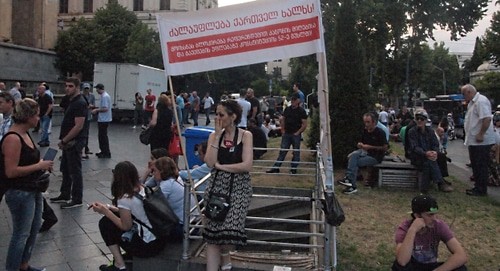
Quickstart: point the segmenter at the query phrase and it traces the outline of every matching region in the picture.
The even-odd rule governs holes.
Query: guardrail
[[[333,193],[326,185],[326,176],[320,152],[318,147],[318,150],[312,150],[300,149],[301,152],[309,152],[315,155],[315,162],[299,162],[299,167],[302,173],[292,175],[295,176],[314,177],[314,186],[310,197],[298,196],[288,196],[268,194],[254,194],[252,198],[283,200],[303,202],[311,202],[312,204],[310,219],[296,219],[263,217],[247,216],[247,221],[305,225],[309,225],[309,231],[305,232],[282,230],[271,230],[251,228],[247,227],[245,231],[250,232],[270,234],[293,238],[302,238],[309,237],[309,244],[294,242],[281,242],[257,240],[248,239],[247,244],[269,246],[273,246],[295,248],[307,248],[314,257],[315,270],[325,270],[329,271],[336,266],[335,228],[327,223],[322,208],[322,203],[325,193]],[[196,190],[200,186],[210,178],[210,173],[193,185],[189,182],[185,183],[184,221],[190,221],[184,225],[184,235],[182,259],[187,260],[191,256],[188,254],[190,241],[203,238],[198,234],[203,227],[202,220],[200,216],[203,207],[203,198],[198,202],[194,208],[190,209],[190,193],[197,195],[201,195],[205,192]],[[272,164],[275,160],[255,160],[252,168],[251,175],[267,174],[266,170],[272,168]],[[290,164],[291,161],[283,161],[282,169],[292,169],[283,165]],[[287,173],[273,173],[273,176],[291,176]],[[267,148],[266,151],[279,151],[282,149],[274,148]],[[197,209],[198,212],[193,212]]]

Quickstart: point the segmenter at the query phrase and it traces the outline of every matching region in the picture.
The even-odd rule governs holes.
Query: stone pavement
[[[38,239],[30,263],[36,266],[45,266],[49,271],[88,270],[98,270],[99,265],[108,263],[111,258],[109,251],[103,242],[98,229],[98,222],[100,215],[88,210],[85,206],[61,211],[58,204],[51,204],[59,220],[49,231],[38,235]],[[112,159],[98,159],[94,154],[90,155],[90,159],[82,162],[84,179],[84,204],[96,201],[110,202],[111,169],[120,161],[128,160],[135,164],[140,172],[144,169],[149,158],[149,147],[140,143],[138,139],[141,129],[131,129],[132,124],[118,124],[112,123],[109,128],[110,146],[112,154]],[[450,166],[450,174],[462,180],[467,182],[471,170],[465,167],[465,159],[463,154],[466,149],[458,140],[450,143],[449,153],[454,162]],[[4,268],[6,255],[11,234],[11,225],[10,212],[3,201],[0,205],[0,269]],[[44,196],[47,198],[59,195],[59,189],[61,182],[61,174],[59,170],[59,162],[57,158],[48,193]],[[97,131],[97,126],[94,121],[91,126],[89,147],[93,153],[98,152]],[[500,187],[490,188],[488,194],[500,203]],[[51,138],[51,146],[56,148],[57,138],[59,131],[59,127],[53,127]],[[33,134],[36,143],[39,135]],[[44,153],[46,148],[42,148],[41,152]],[[200,119],[200,123],[204,123],[204,119]]]
[[[97,223],[101,216],[86,209],[85,204],[95,201],[102,201],[110,204],[110,187],[112,175],[111,170],[119,161],[128,160],[135,164],[140,172],[146,167],[149,158],[150,148],[140,143],[138,139],[141,129],[132,129],[130,124],[116,124],[112,123],[109,128],[110,147],[112,154],[112,159],[98,159],[95,154],[89,155],[90,159],[82,162],[84,185],[83,200],[85,206],[77,208],[61,210],[58,203],[50,203],[59,220],[49,231],[39,234],[32,258],[30,262],[35,266],[43,266],[52,271],[59,270],[63,271],[74,270],[97,270],[101,264],[107,264],[111,257],[100,235]],[[4,268],[6,255],[11,235],[11,222],[10,213],[4,201],[0,205],[0,269]],[[62,177],[59,168],[60,161],[56,158],[50,186],[44,197],[48,198],[58,196]],[[91,126],[89,147],[92,152],[98,152],[97,131],[97,126],[94,121]],[[56,148],[59,127],[53,127],[51,137],[51,147]],[[38,143],[39,134],[32,134],[34,141]],[[42,156],[47,148],[41,148]],[[58,152],[58,157],[62,154]]]

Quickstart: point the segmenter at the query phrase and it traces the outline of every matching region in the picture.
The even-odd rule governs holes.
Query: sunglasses
[[[416,120],[419,121],[423,121],[428,119],[424,117],[423,117],[417,117]]]

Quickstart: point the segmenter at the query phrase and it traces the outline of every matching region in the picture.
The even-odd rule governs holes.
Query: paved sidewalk
[[[95,201],[110,203],[110,188],[112,175],[111,170],[119,161],[128,160],[137,166],[140,173],[144,170],[149,158],[150,148],[140,143],[138,139],[141,129],[132,129],[130,124],[111,124],[109,128],[110,147],[112,155],[112,159],[99,159],[94,155],[98,152],[97,131],[97,126],[94,121],[91,126],[89,147],[94,154],[90,154],[90,160],[82,161],[84,185],[83,200],[85,206],[71,209],[61,210],[58,203],[49,203],[54,210],[59,220],[49,231],[39,234],[37,242],[30,263],[34,266],[45,266],[50,271],[87,270],[97,270],[101,264],[107,264],[110,258],[109,251],[103,242],[98,229],[98,220],[102,216],[86,209],[85,204]],[[11,235],[11,221],[9,209],[3,200],[0,206],[0,269],[4,269],[6,256]],[[50,186],[44,197],[48,198],[58,196],[62,178],[59,168],[60,151],[56,158]],[[51,147],[56,148],[59,127],[53,127],[51,137]],[[32,134],[34,141],[38,143],[39,134]],[[42,156],[47,148],[41,148]]]

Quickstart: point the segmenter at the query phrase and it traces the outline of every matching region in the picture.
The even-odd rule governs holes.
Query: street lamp
[[[435,68],[441,71],[442,73],[442,78],[443,90],[443,94],[446,95],[446,82],[445,71],[442,69],[434,65],[431,65]]]

